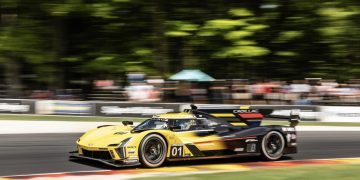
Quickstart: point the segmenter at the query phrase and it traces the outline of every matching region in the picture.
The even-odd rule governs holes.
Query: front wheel
[[[165,140],[160,135],[156,134],[148,134],[142,141],[140,145],[139,151],[139,155],[140,161],[144,166],[151,168],[153,168],[161,166],[164,162],[166,158],[167,150],[167,146]]]
[[[284,148],[285,146],[285,142],[284,138],[282,134],[276,131],[269,131],[263,138],[261,144],[262,157],[266,160],[276,160],[280,159],[283,155]]]

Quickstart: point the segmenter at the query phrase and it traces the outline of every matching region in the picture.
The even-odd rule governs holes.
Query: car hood
[[[84,147],[93,148],[106,148],[111,144],[120,144],[120,142],[135,135],[130,132],[132,128],[132,127],[120,125],[118,126],[110,126],[102,127],[95,129],[89,131],[82,135],[77,142],[77,144]]]

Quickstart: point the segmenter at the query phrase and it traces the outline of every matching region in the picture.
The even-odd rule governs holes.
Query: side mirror
[[[133,121],[122,121],[122,123],[124,126],[133,125]]]

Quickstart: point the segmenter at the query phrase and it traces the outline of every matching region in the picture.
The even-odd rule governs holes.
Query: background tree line
[[[0,0],[0,50],[1,82],[15,94],[25,88],[59,88],[70,87],[73,80],[120,79],[128,72],[139,71],[145,72],[149,75],[160,75],[166,77],[184,68],[193,68],[200,69],[217,78],[278,79],[284,80],[301,79],[305,77],[318,77],[345,80],[353,78],[360,78],[360,6],[357,0],[328,1],[320,0],[309,1],[305,0],[228,0],[224,1],[212,0],[201,1],[179,0],[155,0],[149,1],[139,0]]]

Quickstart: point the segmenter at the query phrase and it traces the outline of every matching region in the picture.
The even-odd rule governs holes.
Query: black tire
[[[261,149],[262,157],[266,160],[274,161],[279,159],[283,156],[283,152],[285,147],[285,141],[284,137],[280,132],[274,131],[269,131],[263,138],[261,144]]]
[[[164,138],[157,134],[150,134],[146,136],[145,136],[140,145],[139,150],[139,157],[140,161],[145,167],[154,168],[161,166],[164,162],[166,158],[167,150],[167,145],[164,139]]]

